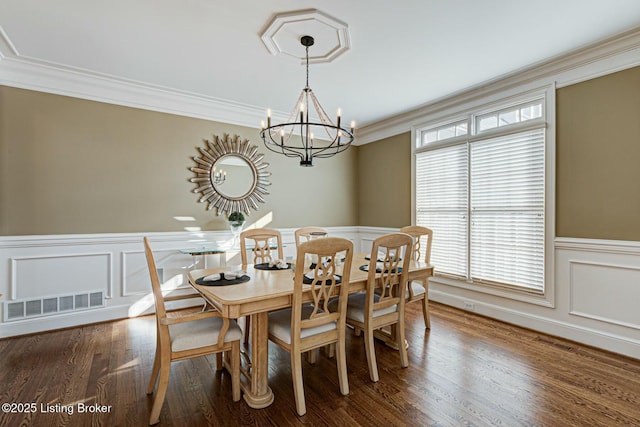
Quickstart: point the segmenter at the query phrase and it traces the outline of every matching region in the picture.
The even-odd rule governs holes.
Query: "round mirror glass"
[[[252,167],[245,159],[237,155],[229,154],[221,157],[215,162],[211,171],[211,181],[213,182],[215,190],[222,195],[230,199],[237,199],[242,198],[252,191],[256,178]]]

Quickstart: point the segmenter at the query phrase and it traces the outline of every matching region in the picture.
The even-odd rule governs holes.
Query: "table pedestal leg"
[[[268,407],[274,401],[274,396],[272,391],[268,385],[268,313],[264,312],[251,315],[251,358],[252,364],[250,376],[247,380],[242,382],[242,386],[244,393],[244,399],[249,406],[256,409]]]

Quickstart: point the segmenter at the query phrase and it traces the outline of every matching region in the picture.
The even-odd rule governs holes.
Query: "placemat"
[[[361,267],[358,268],[363,271],[369,271],[369,265],[367,264],[359,266]],[[380,268],[376,268],[376,273],[382,273],[382,269]],[[398,271],[399,273],[402,272],[402,267],[398,267]]]
[[[303,284],[312,284],[314,279],[308,278],[306,274],[303,277]],[[338,275],[334,275],[335,278],[336,276],[336,283],[341,283],[342,277],[343,276]],[[332,279],[326,280],[328,281],[330,285],[331,280]]]
[[[254,265],[254,269],[261,270],[283,270],[290,269],[291,267],[291,263],[287,263],[287,268],[280,268],[275,265],[270,267],[269,263],[259,263],[261,264],[256,264]]]
[[[318,266],[317,265],[316,263],[311,263],[309,267],[309,268],[313,270],[314,269]],[[344,262],[346,258],[344,257],[339,260],[342,264]]]
[[[241,277],[233,279],[228,279],[222,278],[218,280],[203,280],[206,276],[197,279],[196,284],[207,286],[225,286],[238,284],[247,282],[250,280],[250,276],[246,275],[241,276]]]
[[[371,259],[370,255],[368,255],[364,257],[364,259],[369,261]],[[381,258],[377,259],[377,262],[384,262],[384,259],[379,259]],[[403,259],[401,258],[398,260],[400,261]]]

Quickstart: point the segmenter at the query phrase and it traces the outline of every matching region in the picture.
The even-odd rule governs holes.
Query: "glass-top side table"
[[[207,255],[218,255],[219,265],[221,267],[226,267],[226,258],[224,255],[231,248],[225,248],[214,246],[204,246],[199,248],[194,248],[180,249],[179,252],[183,254],[187,254],[196,257],[201,256],[203,263],[203,268],[208,268],[207,261]]]

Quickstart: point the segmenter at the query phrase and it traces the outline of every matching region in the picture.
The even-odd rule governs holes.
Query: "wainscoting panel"
[[[181,253],[179,249],[163,250],[154,250],[154,257],[160,280],[167,287],[173,289],[184,288],[188,287],[188,280],[185,273],[194,268],[204,268],[203,256],[194,257],[190,255]],[[142,251],[124,251],[122,254],[122,296],[124,297],[147,294],[151,292],[151,283],[145,253]]]
[[[463,285],[449,285],[447,280],[436,276],[430,280],[430,299],[510,323],[640,359],[640,248],[640,242],[607,241],[584,239],[556,238],[554,248],[555,271],[553,275],[556,303],[552,308],[494,295],[475,289],[465,289]]]
[[[640,329],[640,266],[623,266],[571,260],[570,265],[570,313],[574,315],[619,325]]]
[[[142,233],[87,235],[31,236],[12,236],[0,237],[0,307],[0,338],[80,325],[151,313],[153,309],[153,300],[142,238],[149,237],[156,261],[159,275],[164,289],[181,291],[189,288],[187,281],[188,270],[227,265],[231,267],[240,265],[241,259],[238,244],[228,230],[200,232]],[[179,250],[205,247],[214,245],[229,247],[224,255],[194,256],[182,254]],[[359,231],[357,227],[327,227],[330,235],[348,238],[359,248]],[[285,257],[295,257],[294,228],[282,230]]]
[[[143,247],[143,236],[149,236],[156,259],[158,270],[165,287],[175,289],[186,288],[186,273],[191,269],[204,267],[205,258],[181,254],[179,250],[223,243],[231,246],[232,238],[230,231],[208,231],[210,232],[140,233],[92,235],[0,237],[0,320],[0,338],[140,315],[153,311],[153,301]],[[557,238],[555,242],[555,307],[547,307],[448,285],[436,276],[430,283],[430,299],[522,326],[640,359],[640,243]],[[330,235],[347,238],[354,242],[355,252],[369,252],[373,239],[398,229],[375,227],[327,227]],[[239,265],[239,251],[235,248],[222,257],[212,256],[206,258],[207,266]],[[294,229],[282,229],[285,256],[295,256]]]
[[[373,241],[377,238],[385,234],[397,232],[400,231],[396,228],[367,227],[360,227],[359,239],[359,244],[355,246],[355,252],[370,253],[373,245]]]
[[[89,288],[103,290],[107,298],[111,296],[112,290],[112,255],[109,251],[100,253],[58,254],[39,256],[11,258],[11,283],[9,299],[23,299],[54,296],[55,295],[80,293]]]

